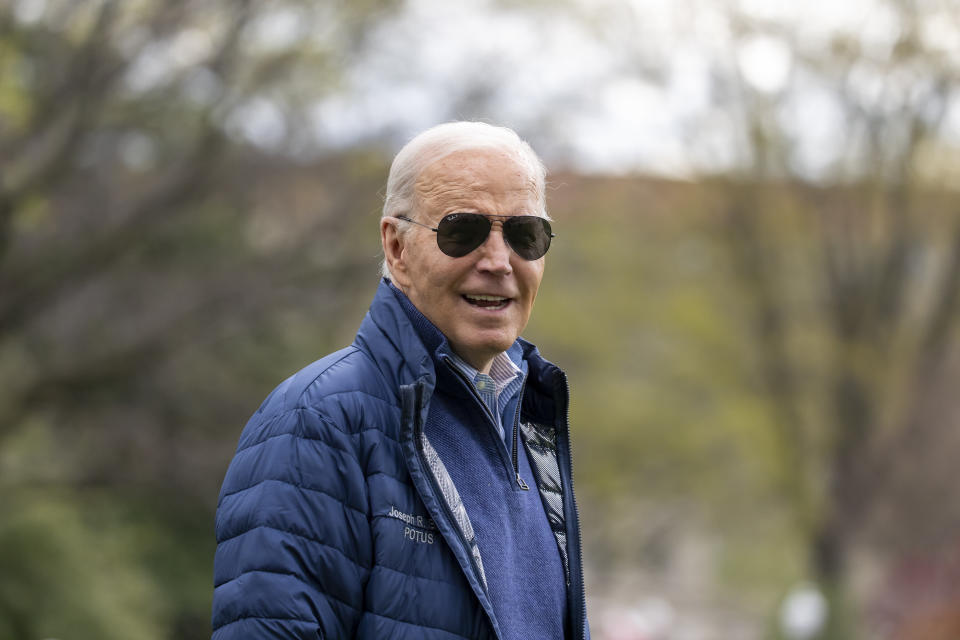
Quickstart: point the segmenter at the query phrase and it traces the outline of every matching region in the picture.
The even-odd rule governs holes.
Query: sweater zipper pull
[[[518,471],[516,474],[516,480],[518,485],[521,489],[525,491],[529,490],[529,487],[521,477]]]

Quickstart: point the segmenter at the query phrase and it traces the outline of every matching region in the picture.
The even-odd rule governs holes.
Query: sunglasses
[[[554,235],[548,221],[542,217],[530,215],[507,216],[473,213],[452,213],[443,217],[436,228],[413,220],[405,216],[396,216],[397,218],[426,228],[436,233],[438,246],[443,253],[454,258],[463,257],[479,247],[486,241],[492,227],[492,219],[502,220],[502,232],[505,240],[512,250],[522,258],[529,261],[537,260],[545,254],[549,248]]]

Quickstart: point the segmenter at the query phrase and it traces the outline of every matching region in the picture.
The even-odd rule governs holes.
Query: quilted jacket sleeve
[[[363,591],[371,566],[371,542],[364,477],[350,435],[312,408],[299,407],[268,416],[255,416],[245,430],[237,452],[229,468],[221,492],[216,521],[217,548],[214,567],[213,640],[264,638],[329,639],[353,637],[363,604]]]

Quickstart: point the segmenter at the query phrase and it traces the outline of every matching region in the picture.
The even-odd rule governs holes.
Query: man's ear
[[[406,245],[404,236],[400,234],[395,220],[383,218],[380,223],[381,241],[386,263],[391,273],[394,284],[403,290],[409,283],[409,276],[405,259],[405,251]]]

